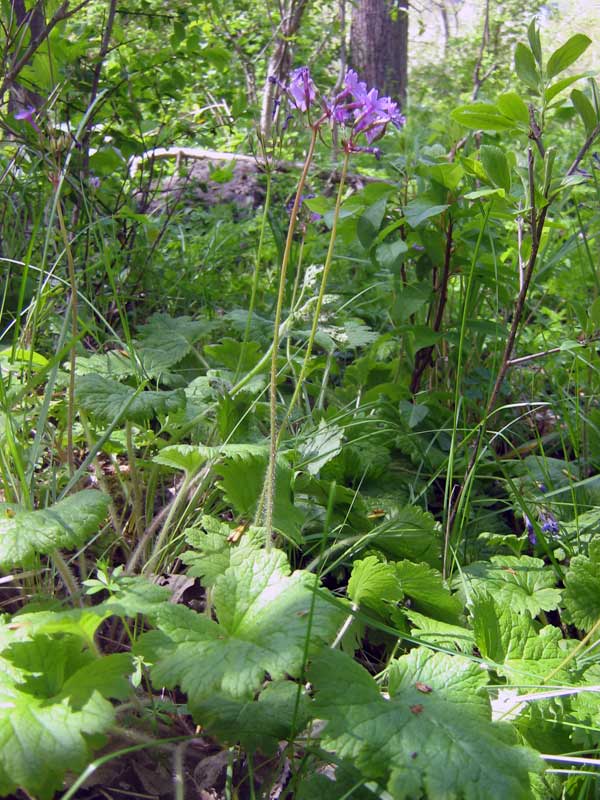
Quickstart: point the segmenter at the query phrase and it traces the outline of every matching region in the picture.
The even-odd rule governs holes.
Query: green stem
[[[318,133],[318,124],[312,128],[310,143],[298,184],[290,219],[280,273],[279,286],[275,315],[271,359],[270,384],[270,445],[269,460],[265,485],[266,510],[265,519],[265,524],[267,531],[267,548],[270,548],[273,513],[277,448],[278,444],[277,423],[277,360],[279,348],[280,327],[285,293],[287,269],[289,262],[293,240],[302,194],[316,145]]]
[[[342,167],[331,231],[329,245],[323,270],[319,292],[313,316],[312,325],[300,374],[285,417],[282,423],[276,443],[278,445],[302,388],[311,356],[318,327],[322,305],[325,294],[328,277],[332,263],[337,233],[337,226],[343,195],[350,153],[346,150]]]
[[[260,272],[266,227],[271,201],[272,179],[272,174],[270,168],[267,171],[267,184],[266,193],[261,223],[258,245],[256,255],[247,320],[238,363],[234,379],[237,378],[243,363],[245,352],[249,339],[253,313],[255,308]]]
[[[57,218],[65,249],[67,262],[71,295],[72,335],[72,345],[70,351],[70,374],[68,392],[67,419],[67,455],[70,477],[74,477],[75,469],[73,439],[73,433],[75,393],[76,348],[78,325],[77,288],[74,261],[60,201],[56,205]]]

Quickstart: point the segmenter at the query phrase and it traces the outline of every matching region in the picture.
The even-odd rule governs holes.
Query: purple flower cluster
[[[35,131],[39,133],[40,129],[36,123],[34,118],[37,112],[37,110],[33,106],[29,106],[14,114],[14,118],[19,121],[23,121],[29,124]]]
[[[380,97],[377,89],[368,89],[365,82],[359,80],[357,73],[349,68],[346,74],[342,91],[330,101],[324,100],[324,113],[319,122],[329,120],[352,129],[349,144],[351,149],[361,149],[376,152],[375,148],[357,148],[353,140],[362,133],[370,146],[383,136],[390,123],[399,129],[405,122],[405,118],[400,112],[396,103],[389,96]],[[302,67],[293,71],[287,91],[294,105],[302,112],[306,112],[315,101],[317,90],[307,67]]]
[[[306,112],[316,98],[316,87],[310,75],[309,67],[300,67],[292,73],[288,91],[291,99],[295,106],[302,112]]]

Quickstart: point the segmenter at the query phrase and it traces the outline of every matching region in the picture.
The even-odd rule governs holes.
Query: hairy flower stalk
[[[353,70],[347,70],[343,90],[330,101],[324,100],[322,113],[318,120],[311,124],[311,139],[294,199],[280,273],[279,286],[275,315],[271,359],[270,386],[270,448],[264,495],[265,525],[267,529],[267,547],[271,544],[275,486],[277,450],[288,420],[302,389],[313,348],[333,257],[339,217],[350,155],[355,152],[366,152],[379,156],[379,150],[372,144],[383,136],[389,124],[400,127],[404,124],[404,118],[399,112],[397,105],[388,97],[380,97],[376,89],[369,90]],[[307,176],[320,130],[325,123],[344,126],[350,130],[343,142],[344,158],[333,218],[329,244],[301,371],[288,410],[278,432],[277,425],[277,362],[287,271],[296,224]],[[301,67],[293,72],[286,91],[293,106],[303,113],[309,113],[317,98],[317,90],[307,67]],[[357,143],[358,136],[364,136],[367,142],[366,146]]]
[[[267,547],[271,546],[272,530],[277,450],[278,435],[277,428],[277,360],[278,356],[280,327],[285,291],[287,271],[292,247],[294,233],[304,187],[310,166],[313,158],[319,130],[318,124],[312,127],[310,142],[298,185],[292,209],[280,272],[279,286],[275,314],[272,347],[270,379],[270,447],[265,489],[265,524],[267,531]]]

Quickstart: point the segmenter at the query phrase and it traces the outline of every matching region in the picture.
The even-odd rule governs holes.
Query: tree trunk
[[[260,127],[261,134],[265,143],[268,139],[271,131],[273,119],[275,97],[279,90],[277,86],[284,84],[287,80],[291,65],[291,55],[290,42],[299,29],[303,13],[309,0],[287,0],[282,6],[281,22],[272,53],[269,60],[265,85],[263,90]]]
[[[406,102],[408,38],[408,0],[359,0],[353,12],[351,31],[351,63],[361,78],[366,81],[368,87],[377,88],[381,95],[389,95],[403,106]]]

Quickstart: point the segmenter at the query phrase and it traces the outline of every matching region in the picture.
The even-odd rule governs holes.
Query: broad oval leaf
[[[571,93],[570,97],[572,102],[583,122],[586,134],[589,136],[598,122],[598,118],[593,106],[587,96],[582,92],[580,90],[574,89]]]
[[[524,83],[532,89],[538,90],[541,78],[532,51],[522,43],[517,43],[515,50],[515,69],[518,75]]]
[[[518,123],[529,124],[529,112],[526,104],[517,92],[508,92],[501,95],[497,101],[497,107],[502,114]]]
[[[485,103],[474,103],[460,106],[453,111],[451,115],[453,119],[466,127],[477,130],[501,131],[515,129],[515,121],[506,117],[499,111],[497,106]]]
[[[99,375],[90,374],[78,376],[76,383],[76,397],[81,406],[100,420],[110,422],[123,419],[139,422],[147,421],[159,415],[171,413],[185,406],[186,400],[185,393],[180,389],[169,391],[140,391],[110,379],[104,378]]]
[[[548,78],[551,78],[563,71],[578,59],[589,46],[592,40],[588,36],[581,34],[575,34],[563,45],[552,54],[549,59],[546,70]]]
[[[490,145],[482,144],[480,150],[481,161],[489,178],[495,186],[503,189],[509,194],[511,187],[511,176],[507,158],[503,150],[495,145]]]

